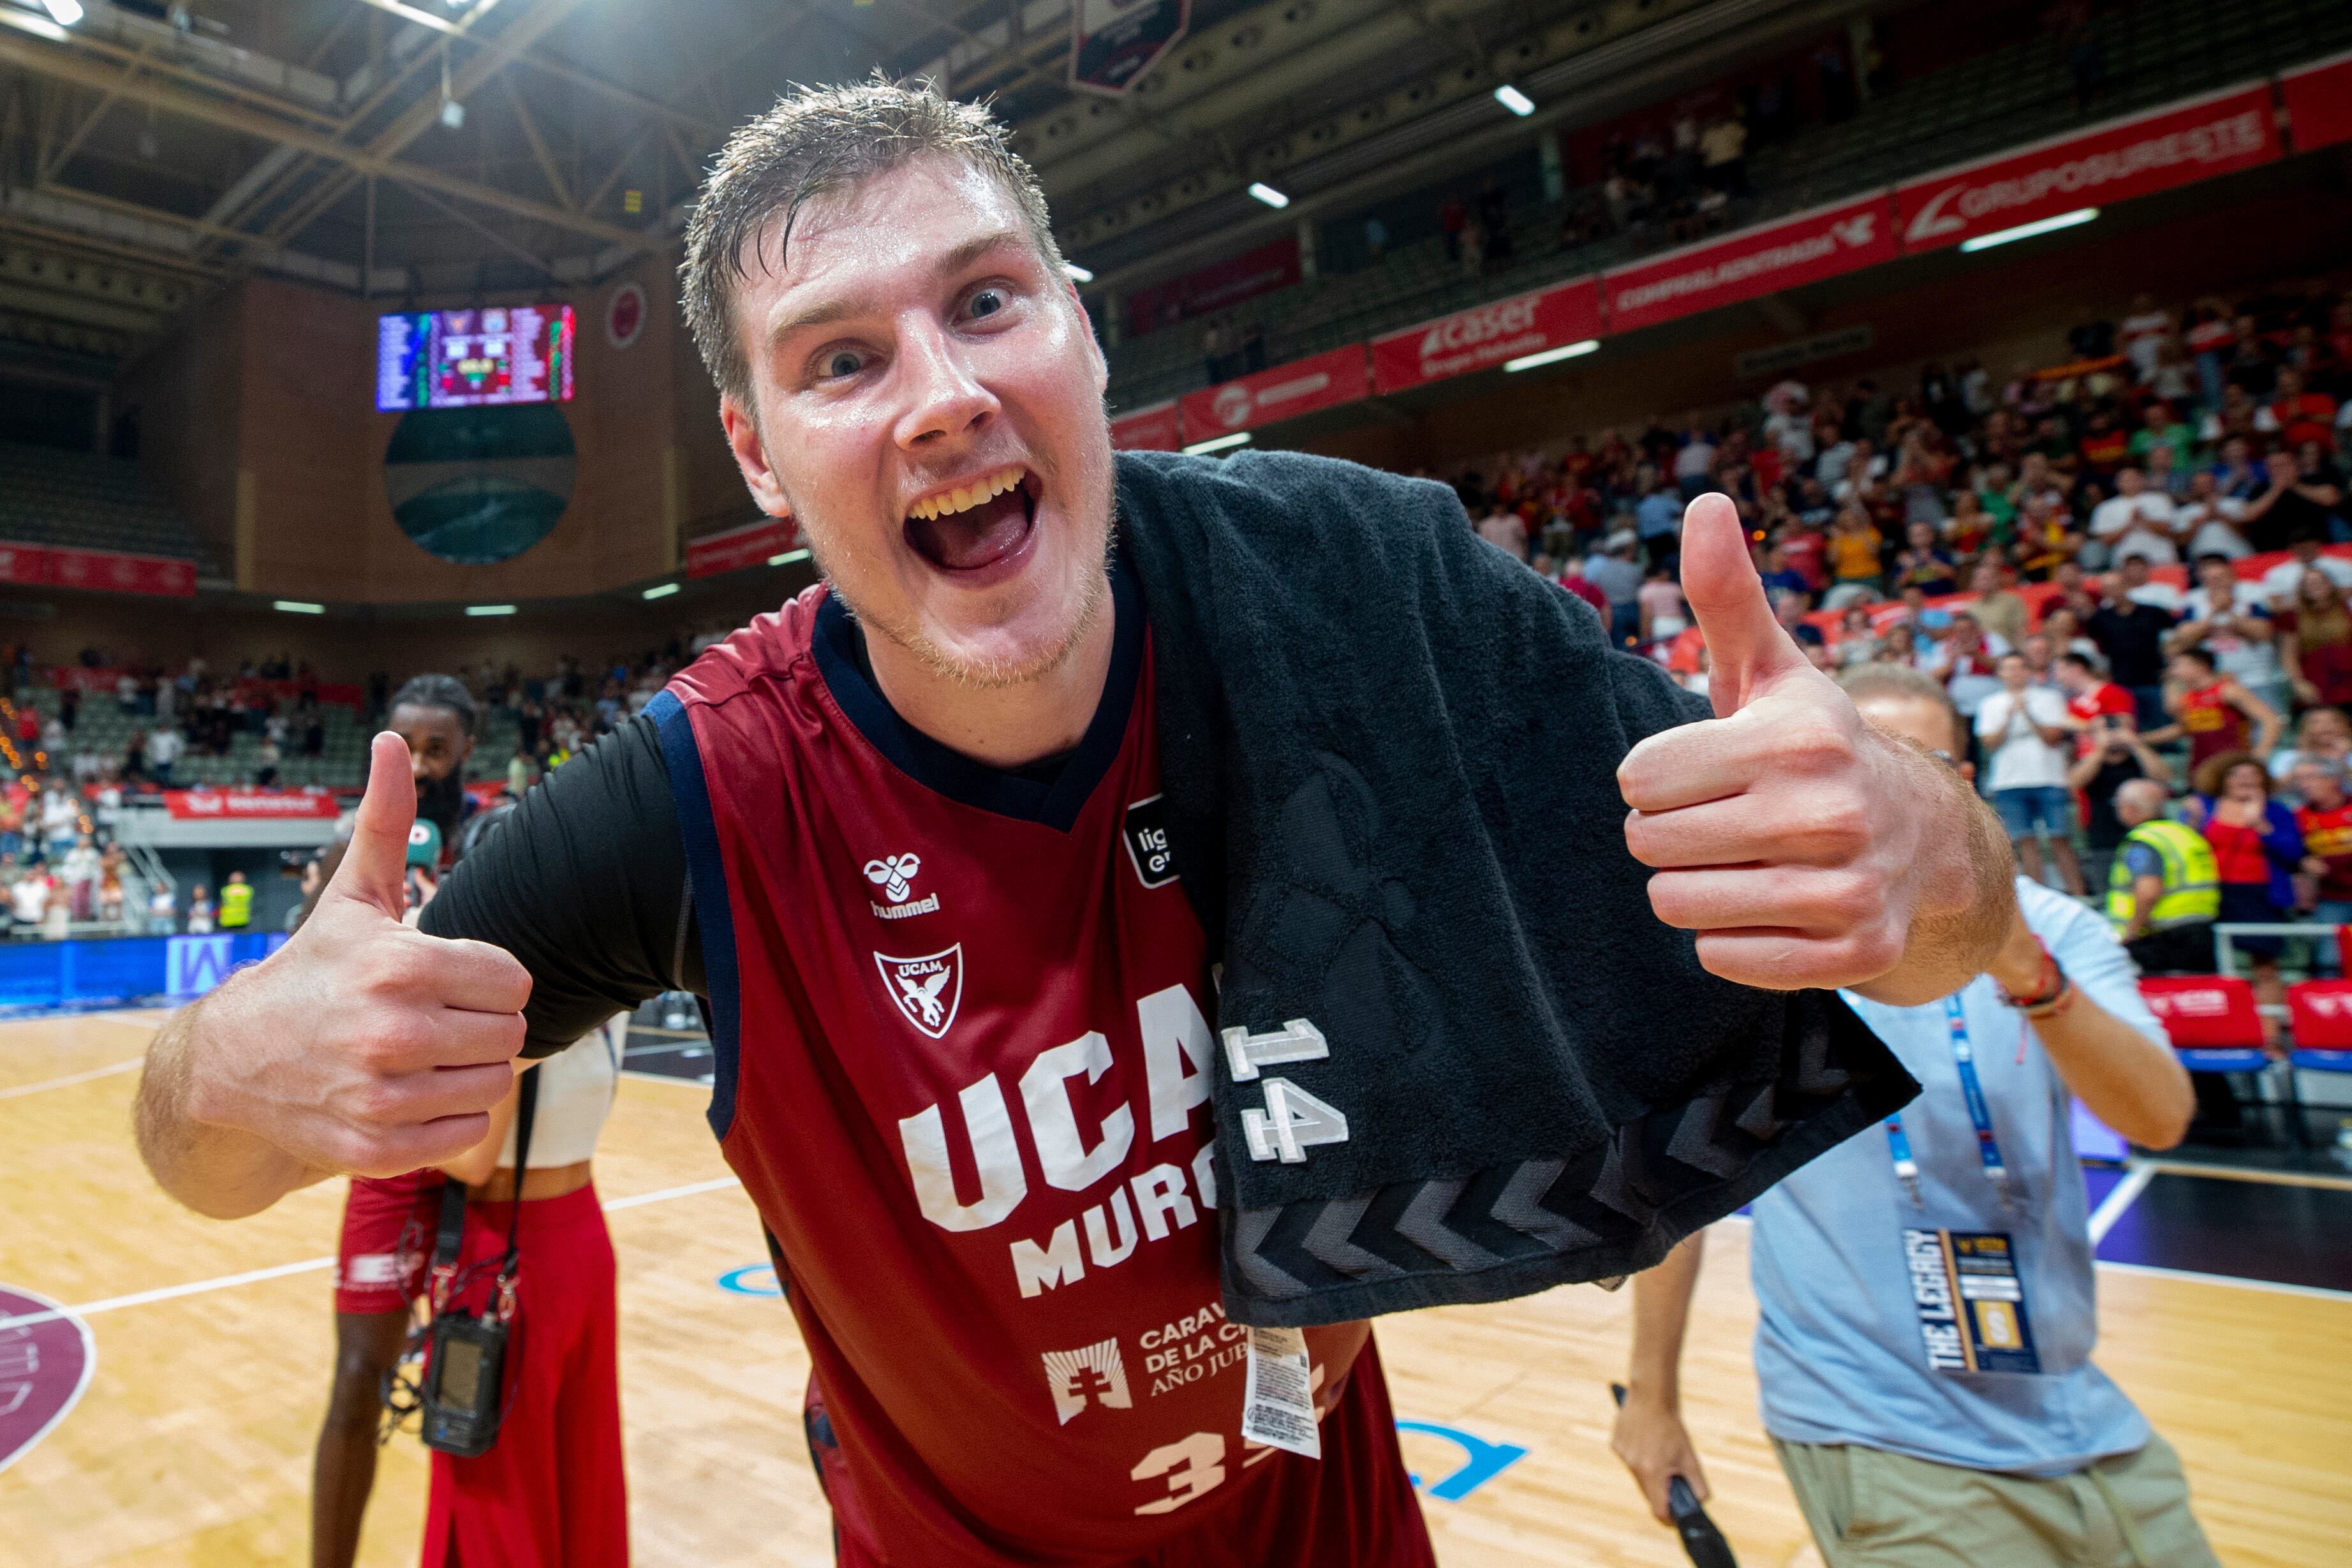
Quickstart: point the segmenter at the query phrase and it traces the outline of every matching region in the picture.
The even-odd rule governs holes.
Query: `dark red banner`
[[[334,795],[324,788],[287,791],[192,789],[162,791],[166,812],[175,820],[251,820],[334,819],[340,813]]]
[[[1115,450],[1178,450],[1182,444],[1178,406],[1173,399],[1122,416],[1111,421],[1110,433]]]
[[[1585,279],[1458,312],[1376,338],[1370,344],[1372,386],[1382,395],[1477,371],[1528,354],[1600,337],[1601,330],[1601,290],[1596,279]]]
[[[2297,152],[2305,152],[2352,139],[2352,53],[2283,74],[2279,79],[2288,113],[2288,130]]]
[[[1370,392],[1365,345],[1352,344],[1188,395],[1179,400],[1183,437],[1187,443],[1267,425],[1319,409],[1365,398]]]
[[[1242,300],[1284,288],[1301,280],[1300,254],[1295,235],[1181,277],[1135,290],[1127,300],[1129,335],[1142,336],[1161,326],[1215,312]],[[1226,353],[1238,353],[1242,345],[1229,342]]]
[[[0,582],[22,584],[40,584],[157,596],[193,597],[195,591],[195,564],[184,560],[12,543],[0,543]]]
[[[765,563],[769,558],[794,548],[795,531],[789,520],[765,520],[688,541],[686,567],[688,578],[698,578]]]
[[[1611,331],[1623,331],[1780,291],[1895,258],[1898,253],[1890,198],[1884,193],[1822,208],[1606,273],[1602,281]]]
[[[2080,208],[2121,201],[2251,167],[2279,157],[2281,147],[2267,82],[2232,89],[1905,183],[1895,190],[1904,250],[1916,252],[1940,247]]]

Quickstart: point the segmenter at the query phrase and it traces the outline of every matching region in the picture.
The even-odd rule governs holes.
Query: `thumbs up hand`
[[[346,856],[299,931],[266,962],[236,974],[201,1004],[201,1019],[190,1036],[185,1104],[194,1121],[250,1133],[312,1172],[391,1176],[446,1162],[485,1138],[489,1110],[513,1082],[509,1063],[522,1047],[530,975],[512,955],[485,943],[434,938],[404,924],[407,847],[416,801],[407,747],[387,731],[373,738],[368,783]]]
[[[1658,871],[1648,886],[1654,910],[1667,924],[1697,931],[1697,957],[1708,971],[1741,984],[1777,989],[1853,986],[1892,1003],[1924,1001],[1947,994],[1978,971],[2000,941],[1997,914],[2008,898],[2005,845],[1987,851],[1979,820],[1987,813],[1958,777],[1919,752],[1875,732],[1776,620],[1747,549],[1745,531],[1728,497],[1708,493],[1688,506],[1682,537],[1683,590],[1711,655],[1709,689],[1717,718],[1655,733],[1631,749],[1618,772],[1632,854]]]

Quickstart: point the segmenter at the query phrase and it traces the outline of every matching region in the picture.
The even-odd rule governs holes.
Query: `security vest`
[[[219,924],[225,928],[239,929],[249,925],[254,889],[249,883],[230,882],[221,889],[219,899]]]
[[[2123,852],[2135,843],[2152,848],[2161,858],[2164,889],[2151,913],[2151,929],[2158,930],[2216,920],[2220,910],[2220,889],[2217,863],[2210,847],[2200,833],[2178,822],[2154,818],[2129,830],[2119,846],[2110,870],[2105,912],[2118,933],[2128,926],[2134,915],[2133,877]]]

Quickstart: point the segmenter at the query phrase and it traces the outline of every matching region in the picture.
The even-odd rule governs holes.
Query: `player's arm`
[[[2196,1105],[2190,1079],[2169,1046],[2109,1007],[2138,1012],[2130,959],[2089,913],[2077,911],[2076,930],[2058,933],[2049,957],[2021,911],[1989,973],[2014,998],[2039,996],[2052,982],[2053,967],[2074,994],[2055,1011],[2031,1025],[2066,1086],[2096,1118],[2137,1145],[2160,1151],[2180,1142]]]
[[[1671,1522],[1668,1499],[1671,1478],[1682,1475],[1703,1503],[1710,1490],[1682,1418],[1679,1403],[1679,1366],[1691,1300],[1701,1265],[1704,1231],[1686,1237],[1658,1266],[1633,1277],[1633,1331],[1626,1392],[1612,1429],[1612,1448],[1632,1473],[1659,1521]]]

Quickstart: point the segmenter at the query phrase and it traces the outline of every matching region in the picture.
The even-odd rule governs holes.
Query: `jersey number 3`
[[[1225,1480],[1225,1438],[1220,1434],[1198,1431],[1177,1442],[1150,1450],[1131,1471],[1131,1479],[1139,1481],[1166,1476],[1170,1494],[1139,1506],[1134,1511],[1139,1515],[1168,1513],[1207,1493]]]

